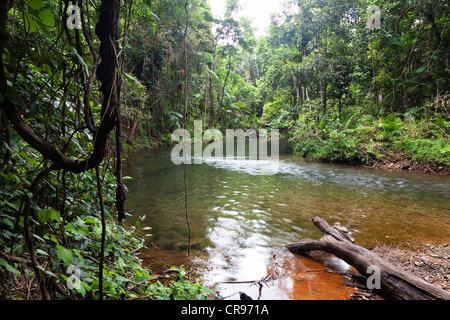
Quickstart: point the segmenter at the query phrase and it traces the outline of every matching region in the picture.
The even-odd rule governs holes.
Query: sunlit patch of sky
[[[241,9],[237,16],[239,17],[244,16],[250,19],[255,30],[255,35],[260,36],[264,34],[266,29],[270,24],[271,13],[280,12],[282,9],[282,4],[283,0],[240,0],[239,2]],[[211,7],[211,11],[215,17],[219,18],[223,17],[225,10],[225,0],[207,0]]]

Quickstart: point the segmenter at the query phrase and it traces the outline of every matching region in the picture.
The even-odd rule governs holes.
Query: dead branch
[[[324,220],[316,216],[312,221],[317,228],[323,232],[323,237],[318,240],[305,240],[295,243],[289,244],[286,246],[291,252],[300,253],[305,253],[310,251],[319,250],[333,254],[346,262],[352,266],[362,275],[368,277],[374,276],[374,269],[379,270],[380,284],[380,288],[374,288],[374,290],[379,290],[385,295],[393,299],[406,300],[450,300],[450,293],[423,280],[385,261],[369,250],[350,241],[346,235],[339,230],[340,228],[332,227]]]

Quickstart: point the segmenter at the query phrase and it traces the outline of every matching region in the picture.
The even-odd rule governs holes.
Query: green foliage
[[[450,164],[450,144],[447,126],[449,122],[441,118],[432,122],[428,122],[408,120],[403,121],[395,114],[378,120],[370,116],[366,116],[360,120],[355,128],[343,129],[339,122],[329,122],[322,120],[317,127],[313,124],[308,127],[303,126],[296,130],[293,140],[297,143],[295,151],[299,156],[328,162],[372,164],[375,160],[382,162],[386,155],[395,152],[403,154],[404,160],[414,163],[429,163],[438,169],[442,169]],[[447,129],[443,129],[434,123],[438,123]],[[298,121],[305,124],[305,119]]]
[[[401,149],[408,154],[411,155],[411,159],[414,161],[425,162],[436,162],[450,167],[450,144],[448,140],[441,139],[437,140],[423,139],[414,139],[412,140],[407,140],[402,142]]]
[[[99,270],[102,228],[96,172],[92,170],[77,174],[62,170],[46,170],[53,164],[29,145],[19,136],[1,112],[0,147],[0,252],[0,299],[42,299],[39,282],[45,283],[52,299],[99,299]],[[38,137],[72,160],[85,160],[92,150],[95,139],[84,123],[86,109],[90,108],[94,116],[94,125],[99,125],[102,97],[96,77],[89,81],[99,61],[98,50],[99,43],[93,27],[98,23],[99,12],[90,1],[78,1],[83,10],[84,30],[70,30],[65,27],[65,2],[34,0],[10,3],[14,5],[8,13],[5,30],[1,30],[1,50],[2,70],[6,83],[1,83],[0,103],[2,111],[6,96],[20,110],[22,119]],[[204,288],[191,282],[185,272],[182,277],[167,280],[158,290],[167,289],[168,295],[162,294],[153,287],[152,273],[135,254],[144,248],[144,239],[136,229],[119,225],[114,221],[116,214],[116,182],[113,154],[115,150],[113,144],[108,144],[108,160],[98,166],[102,186],[102,194],[106,219],[106,236],[103,275],[103,297],[109,299],[129,299],[165,297],[188,298],[204,298],[210,293]],[[122,134],[126,141],[132,143],[137,136],[150,146],[156,137],[152,113],[159,107],[150,93],[159,93],[180,79],[175,76],[161,86],[144,81],[131,72],[121,72]],[[173,2],[161,1],[151,11],[146,1],[137,1],[130,12],[123,8],[119,22],[120,46],[126,45],[126,28],[130,33],[131,43],[140,41],[150,44],[157,31],[156,26],[162,18],[165,23],[174,17],[184,20],[184,0],[173,6]],[[181,43],[179,33],[167,41],[160,40],[165,46],[148,54],[158,60],[165,50],[167,64],[163,66],[152,59],[150,65],[158,67],[161,75],[180,75],[179,63],[171,72],[171,57],[166,50],[171,44],[175,47]],[[173,125],[179,125],[181,114],[170,106],[176,99],[177,85],[172,92],[165,92],[170,99],[162,99],[167,106],[165,115]],[[200,19],[207,15],[197,11],[191,15],[197,30],[197,44],[191,43],[192,47],[200,47],[209,26]],[[136,51],[128,50],[130,61],[148,62],[144,45],[136,45]],[[80,285],[71,290],[67,284],[74,268],[80,271]],[[146,33],[142,36],[139,23],[145,20]],[[148,76],[156,70],[146,70],[143,66],[142,71]],[[158,8],[165,10],[160,18]],[[204,1],[197,1],[200,6],[205,7]],[[179,27],[173,26],[166,36],[171,32]],[[31,262],[31,252],[37,260]],[[133,25],[128,30],[127,23]]]
[[[45,224],[46,222],[50,220],[54,220],[59,221],[60,219],[60,214],[57,210],[53,209],[40,209],[42,210],[38,210],[37,214],[40,221]]]
[[[56,292],[54,298],[75,299],[97,299],[99,282],[98,273],[98,259],[101,243],[101,221],[99,214],[94,172],[86,172],[81,180],[75,175],[66,174],[65,192],[56,173],[49,174],[45,184],[59,186],[47,194],[47,201],[54,206],[42,209],[40,201],[32,202],[32,215],[35,227],[34,240],[35,250],[39,266],[48,281],[55,281],[61,290]],[[115,179],[106,166],[101,170],[103,178],[105,211],[107,215],[104,282],[104,297],[108,299],[137,299],[144,297],[151,299],[205,299],[211,296],[212,291],[190,281],[185,270],[181,270],[179,277],[173,277],[164,281],[164,285],[151,279],[153,275],[150,269],[146,268],[136,254],[140,250],[144,249],[144,238],[135,227],[126,227],[115,223],[112,217],[115,193]],[[11,170],[7,176],[2,170],[0,180],[3,186],[0,190],[0,229],[0,248],[10,254],[22,257],[27,251],[23,235],[23,186],[30,184],[25,178],[27,173],[31,174],[27,167],[38,164],[40,160],[29,157],[33,154],[24,142],[19,140],[17,145],[11,146],[12,158],[15,170]],[[21,292],[14,289],[15,284],[9,274],[13,274],[18,281],[30,281],[35,278],[32,269],[16,262],[10,262],[0,258],[0,279],[2,286],[0,293],[4,299],[25,299],[26,292]],[[72,289],[67,286],[67,282],[72,274],[68,270],[75,267],[80,273],[79,285]],[[57,211],[55,203],[59,203],[61,207]],[[62,194],[55,193],[59,189]]]
[[[152,298],[156,300],[201,300],[206,300],[215,295],[215,292],[209,289],[205,288],[198,284],[193,283],[187,278],[187,274],[185,270],[181,268],[178,273],[171,276],[172,278],[176,278],[176,280],[172,281],[169,286],[162,285],[160,281],[154,283],[149,286],[149,291],[152,292]]]
[[[432,163],[439,167],[448,161],[447,147],[449,130],[448,77],[444,75],[447,66],[443,34],[448,34],[448,7],[442,2],[425,2],[418,5],[412,2],[388,2],[381,0],[372,3],[382,8],[382,29],[370,31],[365,25],[369,15],[366,11],[368,4],[357,1],[325,1],[313,0],[298,2],[298,6],[276,16],[267,36],[259,39],[257,50],[261,78],[257,81],[264,111],[261,123],[276,128],[288,128],[299,155],[324,161],[372,164],[392,153],[403,153],[406,161]],[[435,69],[431,61],[441,66]],[[418,119],[414,123],[407,119]],[[292,126],[291,119],[297,120]],[[428,124],[431,117],[433,125]]]
[[[239,1],[227,1],[225,16],[214,18],[206,0],[190,0],[185,12],[186,0],[137,1],[128,12],[122,7],[119,25],[121,53],[125,58],[121,75],[121,96],[123,135],[126,150],[141,146],[149,147],[171,142],[170,133],[184,124],[192,130],[194,120],[203,119],[203,129],[254,128],[259,126],[281,129],[296,145],[295,151],[299,156],[331,162],[371,164],[388,159],[390,154],[401,154],[405,160],[444,168],[450,166],[450,117],[448,64],[449,8],[445,1],[397,1],[377,0],[372,3],[382,8],[382,28],[370,31],[366,26],[368,15],[365,0],[312,0],[287,3],[288,10],[274,15],[267,36],[256,38],[250,20],[239,17]],[[89,81],[98,61],[98,42],[93,26],[98,20],[99,12],[90,1],[78,1],[83,7],[84,30],[68,30],[64,23],[64,2],[35,0],[13,3],[5,29],[1,31],[2,66],[6,83],[0,94],[0,105],[7,97],[20,110],[23,121],[41,138],[72,159],[83,160],[93,147],[93,135],[83,124],[86,108],[92,108],[95,124],[99,124],[102,97],[97,80]],[[33,192],[29,189],[37,175],[51,164],[21,139],[2,116],[0,162],[0,249],[11,256],[28,259],[29,255],[24,236],[25,212],[29,198],[30,229],[39,269],[48,283],[57,285],[51,294],[59,297],[97,299],[101,228],[95,171],[89,171],[79,175],[59,170],[49,171]],[[134,254],[143,247],[143,241],[135,229],[116,225],[113,221],[116,183],[111,161],[100,166],[107,223],[106,234],[104,289],[106,297],[112,299],[132,299],[144,296],[156,299],[202,299],[212,292],[190,282],[184,270],[168,282],[153,282],[151,273]],[[35,269],[11,259],[0,258],[0,297],[25,298],[24,293],[14,291],[14,280],[33,281],[36,277]],[[81,269],[81,286],[71,291],[65,285],[70,264]]]
[[[383,132],[384,132],[389,136],[391,137],[400,134],[399,129],[400,129],[402,125],[402,120],[399,118],[394,116],[390,116],[385,118],[381,118],[379,121],[379,125]]]
[[[64,248],[63,246],[59,245],[57,245],[56,248],[57,248],[56,253],[57,257],[59,258],[68,266],[70,265],[74,257],[72,250]]]
[[[24,15],[23,19],[26,33],[31,33],[36,31],[40,29],[47,30],[47,27],[53,27],[55,24],[55,19],[50,9],[43,8],[44,4],[44,0],[31,0],[23,13]]]
[[[332,129],[327,133],[328,137],[324,140],[317,137],[313,138],[300,138],[294,150],[298,155],[302,157],[315,159],[327,162],[338,163],[365,164],[368,160],[367,156],[361,149],[358,138],[350,134],[350,131],[339,132],[338,130]]]

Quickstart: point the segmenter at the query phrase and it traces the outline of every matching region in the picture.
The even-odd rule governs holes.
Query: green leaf
[[[89,69],[82,56],[81,57],[75,48],[70,46],[69,48],[77,57],[79,61],[84,67],[86,71],[87,76],[89,77]]]
[[[39,269],[43,272],[53,277],[58,278],[53,272],[47,270],[43,267],[38,265],[37,268]]]
[[[57,257],[64,261],[67,264],[65,265],[70,265],[74,257],[73,254],[72,250],[64,248],[63,246],[57,245]]]
[[[179,118],[182,118],[184,116],[182,115],[178,112],[172,112],[173,115]]]
[[[75,227],[72,223],[69,223],[63,228],[67,231],[65,232],[70,232],[74,233],[76,232],[76,228]]]
[[[55,20],[53,15],[50,9],[45,9],[39,12],[39,17],[42,23],[43,23],[48,26],[53,27],[55,24]]]
[[[246,108],[246,105],[241,101],[238,102],[233,105],[240,107],[238,108]]]
[[[425,64],[419,68],[414,72],[418,73],[422,73],[425,69],[427,66],[427,64]]]
[[[81,262],[84,262],[84,259],[80,253],[78,249],[73,249],[73,251],[78,258]]]
[[[81,280],[80,283],[81,285],[77,288],[76,289],[84,298],[86,293],[85,286],[90,287],[88,286],[84,283]]]
[[[93,218],[89,217],[85,217],[84,220],[86,223],[95,224],[96,222],[97,221]]]
[[[52,214],[51,218],[52,220],[56,220],[58,223],[61,219],[60,212],[56,210],[53,210],[52,208]]]
[[[13,254],[18,254],[22,252],[23,252],[24,247],[24,243],[22,243],[20,244],[15,246],[12,251]]]
[[[39,29],[39,26],[33,15],[26,13],[24,13],[24,17],[23,18],[25,27],[25,31],[28,33],[31,33]]]
[[[40,10],[43,6],[44,4],[43,0],[33,0],[33,2],[32,0],[30,4],[29,2],[29,5],[32,9],[36,10]]]
[[[49,254],[41,249],[36,249],[36,252],[42,255],[49,256],[47,255]]]
[[[53,209],[42,209],[38,211],[38,219],[43,223],[45,223],[49,220],[54,220],[59,221],[60,219],[60,214],[57,210]]]
[[[155,13],[148,8],[147,7],[147,12],[151,15],[157,20],[159,21],[160,19]]]
[[[207,70],[208,74],[209,74],[214,78],[217,80],[218,80],[218,78],[217,74],[213,72],[213,71],[208,68]]]
[[[43,238],[36,234],[33,234],[33,238],[34,237],[39,240],[43,242],[45,242],[45,240],[43,239],[50,239],[52,238],[47,235],[47,234],[43,236],[45,237]],[[53,236],[54,238],[54,235],[50,235]]]
[[[48,64],[44,64],[42,68],[44,72],[45,72],[50,75],[52,74],[52,72],[51,68]]]
[[[20,272],[9,264],[8,264],[6,260],[2,258],[0,258],[0,266],[4,266],[6,270],[13,273],[17,275],[20,275]]]
[[[140,84],[139,80],[137,79],[133,76],[125,72],[122,74],[130,80],[136,83]]]
[[[19,210],[20,204],[18,203],[13,203],[6,201],[3,203],[8,206],[18,212],[19,212]]]
[[[38,211],[38,219],[43,223],[45,223],[50,219],[51,215],[51,211],[48,209],[43,209]]]
[[[3,218],[2,220],[2,224],[3,223],[11,228],[14,228],[14,224],[13,221],[7,218]]]
[[[122,282],[127,282],[131,281],[131,280],[121,276],[117,276],[116,279],[117,281]]]
[[[83,226],[79,226],[81,227],[78,227],[76,233],[80,235],[87,236],[88,236],[90,232],[89,233],[89,229]]]
[[[207,52],[204,52],[204,56],[208,58],[206,59],[208,59],[210,63],[214,63],[214,59],[213,55]]]

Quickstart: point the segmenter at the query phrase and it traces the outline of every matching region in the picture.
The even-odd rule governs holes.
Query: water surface
[[[352,290],[342,284],[354,270],[342,261],[327,255],[319,262],[287,252],[282,245],[306,238],[320,238],[321,234],[311,223],[311,217],[320,216],[331,224],[339,222],[351,231],[358,244],[370,246],[380,243],[395,244],[405,241],[418,241],[434,244],[441,244],[450,241],[450,177],[402,172],[392,172],[361,168],[311,163],[290,155],[280,156],[276,175],[262,175],[261,163],[244,159],[207,164],[188,165],[188,204],[191,227],[192,257],[187,258],[188,229],[186,224],[184,204],[184,165],[173,165],[170,156],[170,148],[138,152],[129,155],[130,164],[126,167],[125,174],[134,178],[126,183],[128,188],[126,208],[133,215],[126,220],[131,224],[145,215],[141,227],[150,226],[152,236],[147,237],[150,249],[145,255],[150,263],[185,264],[196,262],[204,266],[199,271],[205,283],[231,299],[239,299],[237,292],[244,291],[255,299],[259,296],[263,299],[346,299]],[[274,254],[275,260],[287,275],[263,288],[246,284],[225,284],[220,282],[258,280],[267,275],[267,267],[272,264]]]

